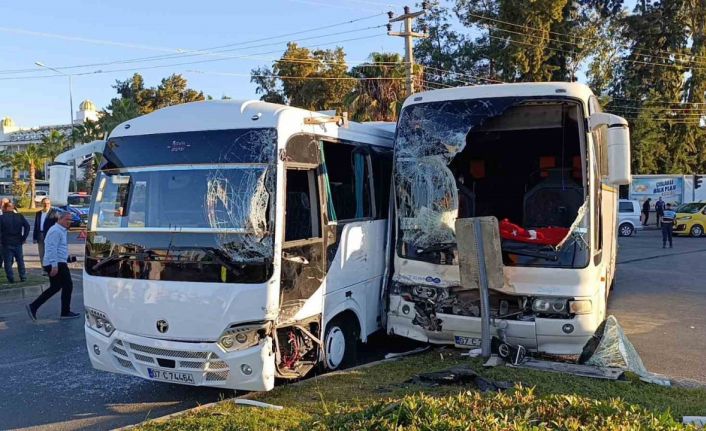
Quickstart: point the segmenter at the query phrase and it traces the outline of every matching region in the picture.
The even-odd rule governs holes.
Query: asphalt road
[[[706,277],[706,238],[674,238],[674,248],[662,249],[660,232],[653,230],[638,233],[634,236],[619,239],[618,263],[616,285],[609,300],[609,312],[617,317],[629,338],[639,352],[648,370],[683,379],[691,379],[706,383]]]
[[[88,360],[83,333],[83,319],[58,321],[59,301],[56,296],[39,311],[40,320],[33,324],[25,314],[23,301],[0,302],[0,429],[17,428],[64,430],[85,429],[109,429],[160,416],[234,395],[230,391],[155,383],[136,378],[93,371]],[[633,237],[620,239],[619,261],[616,286],[609,303],[609,312],[616,315],[640,353],[648,369],[675,377],[699,380],[706,383],[706,362],[702,360],[706,353],[706,270],[706,239],[677,238],[674,249],[662,249],[658,231],[646,231]],[[388,350],[403,351],[414,346],[397,344],[391,347],[391,341],[378,337],[363,357],[363,362],[378,359]],[[74,310],[81,311],[80,274],[75,272],[77,290],[73,302]],[[81,244],[73,239],[72,253],[81,253]],[[36,246],[28,245],[25,249],[29,259]]]

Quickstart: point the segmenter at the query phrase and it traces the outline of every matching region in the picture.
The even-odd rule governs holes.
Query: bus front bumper
[[[244,350],[227,352],[215,343],[190,343],[160,340],[128,334],[116,330],[109,338],[86,326],[85,331],[88,352],[93,368],[100,370],[136,376],[153,381],[251,391],[266,391],[274,388],[275,364],[271,337],[265,337],[258,345]]]
[[[529,320],[491,319],[491,335],[499,337],[502,332],[507,342],[513,345],[521,345],[529,350],[558,355],[577,355],[581,353],[585,344],[595,332],[598,325],[596,316],[588,314],[565,319],[557,318],[536,318]],[[463,348],[480,347],[479,343],[481,336],[481,318],[448,314],[435,314],[441,324],[441,331],[430,331],[414,323],[415,314],[414,303],[406,301],[399,296],[391,295],[390,310],[388,317],[388,333],[403,336],[423,342],[438,344],[451,344]]]

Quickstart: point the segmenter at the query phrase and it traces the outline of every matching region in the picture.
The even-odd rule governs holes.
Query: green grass
[[[238,406],[225,402],[214,407],[180,416],[167,421],[143,424],[139,429],[146,430],[442,430],[490,429],[505,430],[560,429],[683,429],[678,422],[683,415],[706,415],[706,389],[666,388],[648,384],[635,379],[618,382],[600,380],[503,367],[487,370],[483,369],[480,360],[461,358],[456,351],[433,352],[371,367],[305,381],[296,385],[282,385],[270,392],[257,394],[253,399],[286,407],[280,411]],[[421,386],[406,382],[416,374],[448,368],[461,363],[468,363],[484,377],[515,382],[516,388],[500,394],[480,394],[471,386]]]
[[[0,269],[0,290],[30,286],[46,283],[48,283],[48,278],[43,276],[30,273],[27,274],[27,281],[23,282],[19,282],[19,275],[15,264],[13,267],[13,272],[15,277],[16,283],[8,283],[4,268]]]

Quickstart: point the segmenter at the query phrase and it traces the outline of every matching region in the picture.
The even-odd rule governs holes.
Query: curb
[[[0,302],[4,302],[16,300],[21,299],[25,299],[34,298],[40,295],[49,285],[48,281],[45,283],[18,288],[4,289],[0,289]]]
[[[236,399],[249,399],[257,395],[264,393],[264,391],[259,391],[255,392],[249,392],[241,396],[237,396],[206,404],[201,405],[152,419],[148,419],[139,423],[115,429],[112,431],[123,431],[132,430],[149,423],[156,424],[162,423],[174,418],[191,413],[195,413],[205,409],[211,408],[224,403],[231,402]],[[317,375],[287,384],[287,386],[295,386],[304,383],[327,378],[328,377],[344,374],[371,367],[380,364],[398,361],[404,358],[404,356],[396,357],[378,360],[342,370]]]

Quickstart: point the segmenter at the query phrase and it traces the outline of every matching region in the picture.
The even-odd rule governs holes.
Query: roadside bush
[[[26,195],[22,195],[21,197],[17,198],[16,205],[19,208],[29,208],[31,199],[30,197]]]
[[[694,429],[683,425],[667,413],[657,415],[639,406],[628,404],[619,399],[596,400],[574,395],[552,395],[541,397],[536,395],[533,389],[519,388],[510,392],[485,395],[475,392],[464,392],[453,396],[435,397],[419,393],[407,396],[399,401],[379,402],[367,408],[347,408],[328,414],[321,420],[306,425],[302,430],[373,430],[377,431],[418,430],[518,430],[671,430]]]

